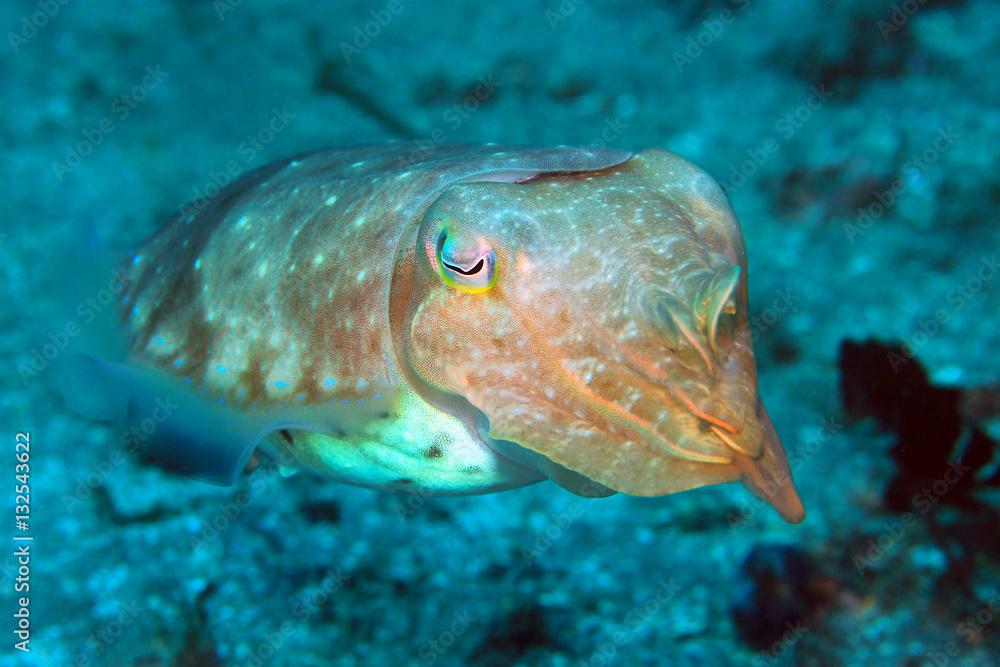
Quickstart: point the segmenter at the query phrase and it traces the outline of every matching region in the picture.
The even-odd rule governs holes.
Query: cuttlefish
[[[286,466],[362,486],[427,493],[468,494],[505,490],[548,479],[583,496],[658,496],[740,479],[793,523],[805,516],[783,450],[759,394],[748,316],[746,258],[740,228],[719,185],[700,169],[663,149],[633,153],[609,149],[392,144],[310,152],[251,171],[207,200],[190,203],[130,257],[122,300],[122,323],[129,340],[126,360],[84,359],[76,372],[86,374],[104,412],[145,426],[137,439],[169,467],[214,483],[232,484],[257,450]]]

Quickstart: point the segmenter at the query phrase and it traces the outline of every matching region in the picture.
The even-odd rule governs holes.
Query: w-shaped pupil
[[[484,258],[481,258],[474,267],[468,270],[466,270],[460,267],[444,262],[444,265],[451,270],[457,273],[467,276],[471,276],[477,274],[482,268],[484,264]]]

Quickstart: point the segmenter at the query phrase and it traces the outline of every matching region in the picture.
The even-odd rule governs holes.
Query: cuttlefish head
[[[463,413],[486,442],[513,443],[615,491],[642,496],[662,495],[741,478],[793,523],[803,519],[803,508],[792,483],[783,449],[760,399],[748,317],[745,260],[740,231],[719,187],[701,171],[669,153],[651,150],[601,173],[540,175],[523,182],[467,182],[451,186],[424,211],[415,243],[394,280],[394,295],[399,303],[394,336],[408,371],[425,396],[450,412]]]

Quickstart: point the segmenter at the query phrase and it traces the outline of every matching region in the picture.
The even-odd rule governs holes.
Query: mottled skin
[[[703,172],[666,151],[651,150],[634,156],[616,151],[449,146],[422,152],[401,144],[318,152],[261,168],[163,228],[134,258],[123,312],[131,337],[130,364],[187,381],[223,411],[262,423],[266,449],[301,466],[354,484],[449,493],[481,492],[519,486],[547,476],[583,495],[661,495],[742,477],[792,522],[804,516],[781,447],[759,398],[747,314],[745,256],[739,229],[722,192]],[[470,270],[488,251],[496,282],[474,293],[444,278],[451,263]]]

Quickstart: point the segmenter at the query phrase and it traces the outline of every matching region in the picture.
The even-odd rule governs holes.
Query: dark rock
[[[897,434],[898,438],[890,453],[899,470],[885,492],[886,507],[899,512],[912,510],[916,496],[926,495],[925,489],[933,486],[934,504],[941,501],[963,503],[976,483],[974,471],[986,466],[994,456],[996,445],[984,432],[973,427],[967,441],[961,437],[970,430],[962,415],[962,393],[960,389],[932,385],[923,367],[900,345],[868,341],[864,343],[844,341],[840,349],[841,395],[846,415],[850,421],[872,416],[884,428]],[[956,451],[961,441],[964,445],[961,457]]]
[[[311,522],[316,523],[324,522],[334,524],[339,523],[341,518],[341,509],[339,503],[331,500],[326,501],[322,500],[305,502],[301,505],[301,509],[306,519]]]
[[[755,650],[765,650],[780,640],[787,634],[801,628],[811,615],[818,596],[813,592],[814,567],[808,554],[795,546],[782,544],[758,544],[751,549],[741,567],[731,610],[734,624],[741,639]]]
[[[495,625],[495,629],[484,641],[474,654],[476,664],[487,665],[505,665],[514,664],[522,657],[530,652],[555,644],[549,631],[545,608],[537,605],[516,608],[504,619]]]

